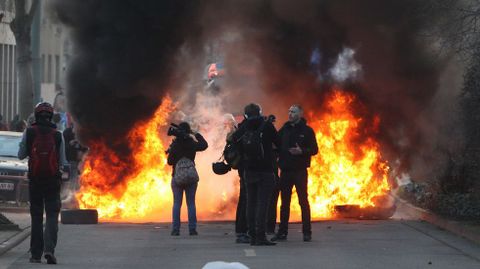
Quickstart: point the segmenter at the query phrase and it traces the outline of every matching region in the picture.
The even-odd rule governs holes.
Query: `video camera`
[[[275,115],[272,114],[266,117],[266,121],[273,123],[277,120],[276,119]]]
[[[190,134],[184,131],[185,130],[180,129],[178,125],[173,123],[170,123],[170,127],[168,128],[167,135],[170,136],[174,136],[178,138],[187,138],[189,135]]]

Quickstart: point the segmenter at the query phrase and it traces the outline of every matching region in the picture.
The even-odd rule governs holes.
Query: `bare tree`
[[[454,51],[460,54],[465,59],[470,58],[473,54],[477,53],[477,49],[480,45],[480,0],[426,0],[420,13],[426,18],[435,17],[440,18],[432,22],[431,27],[427,31],[427,35],[431,36],[440,45],[448,51]]]
[[[15,0],[15,18],[10,22],[10,27],[15,37],[16,41],[17,69],[19,85],[19,95],[20,119],[26,119],[32,111],[34,105],[33,102],[34,93],[31,46],[31,28],[34,16],[39,5],[39,0],[25,1],[27,0]]]

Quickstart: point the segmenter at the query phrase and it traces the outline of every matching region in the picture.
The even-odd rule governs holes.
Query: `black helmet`
[[[53,115],[54,111],[54,110],[51,104],[47,102],[39,102],[35,107],[35,111],[34,109],[35,114],[45,113],[49,113],[49,114]]]
[[[229,165],[222,161],[223,162],[218,162],[212,163],[212,169],[214,173],[218,175],[222,175],[225,174],[231,170],[231,169],[230,165]]]
[[[47,120],[50,121],[54,113],[54,110],[51,104],[47,102],[39,102],[35,107],[34,112],[35,120],[38,121],[42,118]]]

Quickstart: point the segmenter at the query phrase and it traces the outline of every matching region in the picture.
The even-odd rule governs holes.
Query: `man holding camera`
[[[247,215],[250,240],[250,245],[264,245],[268,246],[276,244],[266,239],[265,228],[265,224],[267,207],[275,184],[274,180],[273,167],[274,158],[272,144],[279,146],[278,134],[271,121],[265,119],[261,114],[261,109],[259,105],[251,103],[244,108],[244,113],[245,119],[242,123],[237,131],[232,135],[234,140],[241,143],[242,164],[244,169],[244,177],[247,196]]]
[[[290,107],[288,113],[289,119],[279,131],[279,136],[281,143],[279,157],[279,166],[281,170],[280,181],[281,203],[279,231],[272,239],[272,241],[281,241],[287,239],[291,197],[293,185],[295,186],[299,202],[301,208],[302,222],[303,241],[307,242],[311,240],[311,219],[307,188],[308,184],[308,176],[307,169],[310,165],[311,156],[318,154],[318,147],[313,129],[306,124],[306,120],[303,117],[303,110],[300,105],[296,104]]]

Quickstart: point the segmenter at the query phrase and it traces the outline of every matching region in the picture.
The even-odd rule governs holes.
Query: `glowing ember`
[[[386,161],[382,160],[378,143],[363,130],[358,130],[363,119],[355,116],[353,109],[356,101],[354,95],[335,89],[328,97],[321,113],[309,115],[309,123],[315,131],[320,154],[313,157],[309,173],[309,180],[308,187],[312,218],[328,218],[333,217],[335,205],[352,204],[357,204],[362,207],[375,206],[374,202],[376,197],[386,194],[390,189],[387,178],[389,168]],[[292,210],[298,220],[300,209],[296,195],[292,198]],[[374,132],[380,121],[377,117],[372,124]]]

